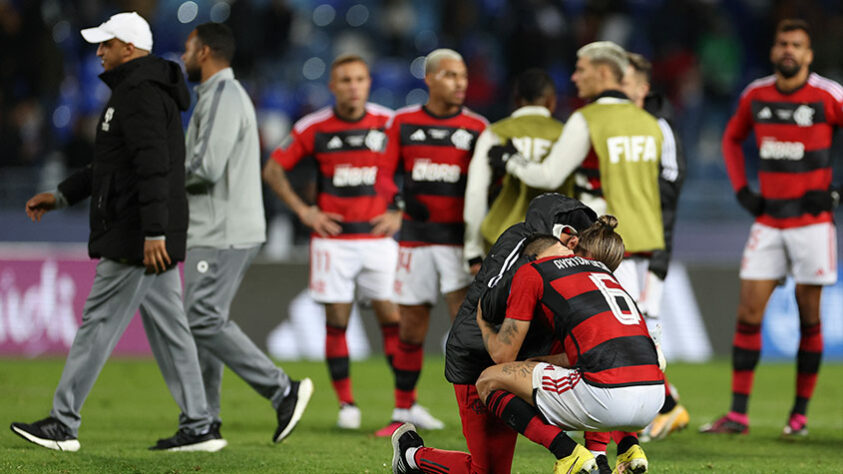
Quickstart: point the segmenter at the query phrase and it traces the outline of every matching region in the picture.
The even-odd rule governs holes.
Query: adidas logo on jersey
[[[327,146],[326,144],[327,149],[338,149],[342,147],[343,143],[342,139],[338,136],[335,136],[328,141]]]
[[[418,129],[410,135],[409,139],[413,141],[424,141],[427,137],[423,130],[424,129]]]
[[[757,118],[763,120],[769,119],[772,117],[772,113],[769,107],[765,107],[758,113]]]
[[[435,182],[456,183],[460,180],[461,170],[458,165],[434,163],[429,159],[417,159],[414,163],[412,171],[412,180],[418,182]]]

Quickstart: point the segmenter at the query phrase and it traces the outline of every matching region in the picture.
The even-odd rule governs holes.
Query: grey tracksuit
[[[260,152],[256,116],[251,100],[230,69],[226,67],[196,87],[198,99],[189,123],[186,140],[186,182],[190,214],[185,271],[185,309],[197,346],[210,414],[219,421],[221,381],[224,363],[228,366],[277,408],[290,384],[290,378],[268,358],[229,318],[229,308],[247,268],[265,239],[265,225],[260,174]]]

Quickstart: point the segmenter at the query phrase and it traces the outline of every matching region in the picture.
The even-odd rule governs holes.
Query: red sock
[[[613,431],[609,433],[612,439],[616,444],[620,444],[621,441],[628,436],[631,436],[638,440],[638,433],[636,432]]]
[[[584,433],[585,447],[592,452],[606,452],[607,446],[611,439],[611,433],[607,432],[598,432],[586,431]]]
[[[395,403],[396,408],[410,408],[416,399],[416,387],[422,366],[423,358],[423,349],[421,344],[411,344],[399,340],[397,346],[397,351],[393,360],[395,372]]]
[[[423,473],[440,474],[446,473],[451,474],[470,474],[471,457],[468,453],[456,451],[441,450],[432,448],[422,447],[415,452],[414,459],[415,463]]]
[[[354,399],[352,393],[350,379],[349,375],[350,371],[347,342],[346,339],[346,328],[326,325],[326,334],[325,351],[326,359],[333,387],[340,403],[343,404],[354,404]]]
[[[398,350],[398,342],[399,328],[398,323],[390,323],[386,324],[381,324],[380,328],[381,328],[383,343],[383,349],[387,358],[393,358]]]
[[[559,459],[571,454],[575,448],[576,443],[568,437],[562,429],[554,425],[546,423],[536,409],[525,401],[511,393],[503,390],[495,390],[489,394],[486,401],[487,409],[505,422],[509,426],[536,443],[545,447],[549,450]]]
[[[805,326],[801,326],[801,338],[797,358],[796,397],[796,401],[793,412],[804,415],[806,414],[807,404],[813,394],[817,380],[818,372],[820,367],[823,349],[823,341],[821,329],[821,323],[815,325]]]
[[[762,341],[760,325],[738,322],[733,341],[732,363],[733,367],[732,388],[732,406],[731,411],[743,414],[747,413],[748,398],[751,393],[754,379],[754,371],[760,358]]]

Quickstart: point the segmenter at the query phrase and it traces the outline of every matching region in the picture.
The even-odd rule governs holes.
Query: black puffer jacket
[[[91,195],[89,253],[92,258],[107,258],[131,264],[142,264],[144,239],[148,236],[165,236],[168,255],[175,261],[184,260],[188,214],[184,183],[185,142],[180,112],[189,108],[190,98],[180,67],[175,63],[150,55],[123,64],[99,76],[111,88],[112,94],[98,123],[93,161],[83,169],[68,178],[59,185],[59,190],[71,205]]]
[[[597,216],[592,210],[577,200],[557,193],[545,193],[533,199],[528,208],[525,221],[511,226],[499,237],[482,263],[482,267],[469,287],[467,295],[458,312],[449,334],[446,346],[445,376],[448,381],[455,384],[474,384],[482,371],[494,364],[484,346],[480,329],[476,321],[477,304],[491,286],[495,288],[490,300],[495,312],[505,311],[506,299],[514,272],[529,260],[520,254],[524,239],[534,233],[552,233],[555,224],[568,224],[581,231],[593,223]],[[541,334],[541,329],[532,324],[519,355],[519,359],[546,354],[553,336],[548,330]],[[495,317],[490,313],[483,316]],[[487,308],[484,301],[484,312]]]

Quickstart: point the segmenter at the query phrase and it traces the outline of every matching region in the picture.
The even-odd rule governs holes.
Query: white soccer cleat
[[[434,430],[442,430],[446,425],[440,420],[431,415],[426,408],[416,403],[409,410],[410,420],[402,420],[400,421],[411,422],[417,429]],[[392,419],[396,419],[394,415]]]
[[[342,429],[356,430],[360,428],[361,424],[361,411],[356,405],[348,404],[342,404],[338,414],[337,426]]]

